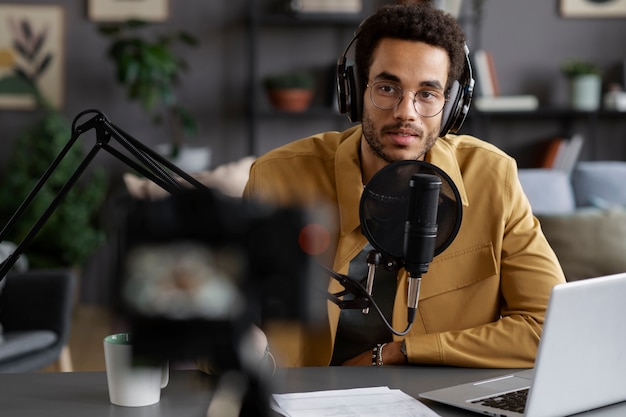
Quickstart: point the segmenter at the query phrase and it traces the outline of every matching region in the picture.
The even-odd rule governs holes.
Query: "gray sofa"
[[[520,180],[533,208],[534,213],[541,223],[543,231],[558,257],[569,281],[626,271],[626,162],[618,161],[585,161],[577,163],[571,175],[562,171],[551,169],[520,169],[519,174]]]
[[[0,372],[28,372],[35,371],[52,364],[59,359],[62,350],[69,340],[72,310],[75,298],[76,276],[71,270],[63,269],[40,270],[33,269],[22,273],[9,273],[3,281],[3,286],[0,296],[0,322],[3,328],[0,344]]]

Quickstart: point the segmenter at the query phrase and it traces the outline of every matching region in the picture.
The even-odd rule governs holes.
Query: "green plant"
[[[170,127],[172,142],[172,157],[176,156],[185,138],[195,135],[197,131],[197,123],[189,110],[179,104],[176,93],[176,88],[180,82],[181,76],[188,68],[186,61],[175,52],[175,45],[180,43],[189,46],[195,46],[199,43],[196,38],[183,30],[167,35],[155,35],[155,39],[148,39],[144,31],[149,23],[137,20],[129,20],[116,24],[108,24],[98,27],[99,32],[112,41],[107,54],[114,61],[117,81],[125,87],[127,95],[130,99],[139,101],[143,109],[151,115],[154,123],[159,124],[166,120]]]
[[[276,74],[270,75],[264,78],[263,83],[266,89],[310,89],[314,88],[314,79],[312,75],[307,72],[288,72],[286,73]]]
[[[98,226],[97,215],[107,192],[107,180],[103,172],[95,171],[89,178],[85,177],[68,193],[41,229],[25,252],[32,267],[81,266],[88,257],[104,242],[105,232]],[[24,131],[16,140],[13,151],[0,182],[0,224],[4,225],[13,214],[70,138],[70,125],[57,110],[44,103],[42,98],[36,93],[42,118]],[[7,236],[8,241],[21,242],[84,157],[80,143],[76,143],[70,150],[33,201],[30,207]]]
[[[562,63],[561,70],[566,77],[571,78],[578,76],[585,75],[599,75],[600,71],[598,67],[594,64],[588,61],[581,60],[577,59],[571,59]]]

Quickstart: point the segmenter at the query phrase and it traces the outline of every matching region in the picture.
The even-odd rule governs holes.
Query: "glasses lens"
[[[373,104],[380,109],[385,110],[389,110],[395,108],[400,102],[404,93],[414,92],[413,101],[414,107],[417,113],[424,117],[433,117],[441,112],[445,103],[445,98],[441,93],[432,90],[404,91],[397,84],[386,82],[377,82],[370,85],[370,97]]]

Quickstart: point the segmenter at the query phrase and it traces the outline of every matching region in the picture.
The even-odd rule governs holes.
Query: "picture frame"
[[[108,22],[118,22],[133,19],[155,22],[160,21],[165,21],[169,15],[169,0],[88,0],[88,18],[93,21]]]
[[[626,17],[626,0],[560,0],[560,13],[563,17],[574,18],[615,18]]]
[[[25,110],[34,109],[37,104],[33,85],[50,104],[57,108],[63,106],[64,96],[64,9],[58,5],[36,5],[0,4],[0,15],[2,19],[0,26],[0,109],[10,109]]]

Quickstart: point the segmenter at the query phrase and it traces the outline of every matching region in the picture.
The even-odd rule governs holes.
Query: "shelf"
[[[348,126],[348,117],[339,114],[335,107],[335,83],[336,61],[354,35],[354,31],[371,10],[371,4],[363,1],[363,10],[359,13],[299,13],[272,9],[272,3],[268,0],[249,0],[248,41],[250,62],[248,83],[250,88],[249,107],[249,154],[257,154],[260,148],[281,146],[280,140],[267,139],[280,136],[271,134],[268,130],[276,127],[276,122],[284,119],[288,126],[303,125],[326,129],[329,125]],[[318,87],[311,107],[307,111],[295,113],[272,109],[263,96],[262,79],[266,73],[308,68],[314,73]],[[267,47],[268,39],[278,44],[277,48]],[[307,37],[304,43],[302,37]]]
[[[613,110],[606,110],[602,109],[595,111],[580,111],[565,107],[542,107],[538,109],[530,111],[481,111],[474,108],[470,110],[469,117],[500,117],[504,118],[509,117],[521,118],[525,117],[534,118],[570,118],[593,117],[626,117],[626,112],[621,112]]]

